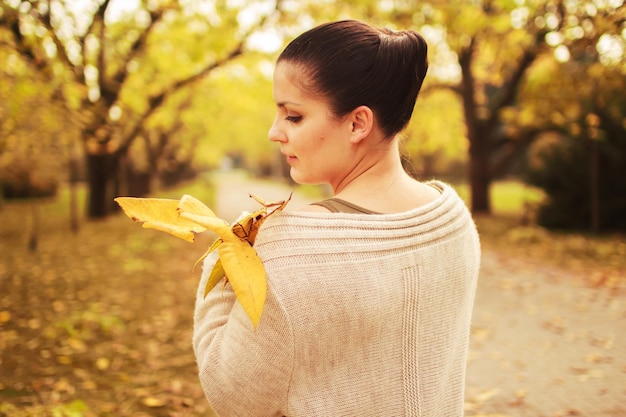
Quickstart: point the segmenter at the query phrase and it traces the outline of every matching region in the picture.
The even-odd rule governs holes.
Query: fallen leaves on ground
[[[189,243],[176,239],[165,239],[155,231],[139,232],[128,227],[128,219],[119,215],[102,221],[85,224],[78,235],[71,234],[63,216],[43,216],[37,252],[30,252],[26,244],[26,233],[18,226],[28,223],[20,204],[3,207],[0,232],[0,334],[0,416],[86,416],[212,416],[200,386],[191,343],[193,308],[199,272],[192,273],[191,267],[211,238],[194,249]]]
[[[532,263],[558,267],[566,266],[587,286],[592,288],[607,289],[617,295],[626,288],[626,239],[619,234],[596,236],[572,232],[549,231],[536,225],[525,225],[513,217],[497,216],[475,216],[482,244],[485,248],[495,250],[504,257],[523,258]]]

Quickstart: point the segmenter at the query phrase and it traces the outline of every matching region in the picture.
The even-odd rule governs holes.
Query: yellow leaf
[[[77,352],[84,352],[88,350],[88,348],[86,344],[82,340],[75,338],[71,338],[67,340],[67,342],[68,346],[73,350]]]
[[[229,224],[225,221],[219,218],[200,214],[192,212],[188,212],[181,209],[179,212],[181,218],[189,221],[204,228],[204,230],[211,230],[220,236],[224,240],[229,240],[238,239],[231,230]]]
[[[220,259],[218,258],[210,275],[205,288],[204,293],[204,297],[214,288],[217,283],[225,277],[225,272]]]
[[[209,248],[207,252],[207,254],[218,248],[221,243],[222,243],[222,239],[220,238],[219,238],[215,240]]]
[[[219,247],[219,257],[205,287],[204,296],[224,277],[231,283],[235,295],[256,328],[259,322],[266,296],[267,287],[265,270],[261,260],[252,246],[259,229],[264,220],[271,215],[282,210],[291,199],[291,194],[287,200],[275,202],[266,202],[257,196],[249,195],[264,207],[252,213],[243,213],[232,226],[216,216],[214,212],[197,199],[189,195],[185,195],[179,200],[120,197],[114,199],[132,220],[143,223],[143,227],[162,231],[192,242],[194,241],[195,234],[210,230],[220,236],[196,263],[200,262],[210,252]],[[269,213],[267,208],[274,208]]]
[[[11,317],[11,315],[10,311],[6,310],[2,310],[4,311],[0,311],[0,323],[6,323],[10,321]]]
[[[152,397],[147,397],[142,400],[143,404],[149,407],[154,408],[162,407],[165,405],[164,401],[158,398]]]
[[[56,391],[72,393],[75,392],[75,389],[66,378],[62,378],[60,379],[54,383],[54,390]]]
[[[220,259],[227,277],[238,300],[250,318],[255,329],[259,323],[266,296],[267,287],[265,270],[262,262],[254,249],[247,241],[238,240],[236,241],[224,241],[219,247]]]
[[[104,357],[99,357],[96,361],[96,368],[102,371],[103,371],[107,370],[110,366],[110,361],[108,358]]]
[[[68,365],[72,363],[72,359],[69,356],[65,355],[60,355],[58,356],[57,357],[57,361],[59,364]]]
[[[83,381],[81,384],[81,388],[85,389],[86,390],[92,391],[97,389],[97,386],[95,382],[91,380],[86,380],[88,381]]]
[[[222,242],[221,238],[217,238],[209,248],[194,264],[191,270],[195,270],[196,266],[207,257],[209,253],[216,249]],[[206,292],[205,295],[206,297]]]
[[[496,388],[493,389],[485,390],[474,397],[475,400],[481,403],[487,402],[488,401],[500,393],[500,389]]]
[[[179,200],[178,206],[178,210],[197,214],[205,216],[217,217],[213,211],[202,202],[196,198],[190,195],[186,194]]]
[[[206,228],[195,222],[189,220],[180,216],[178,212],[179,200],[168,199],[146,198],[118,197],[115,200],[122,208],[127,216],[136,222],[143,223],[142,227],[162,231],[193,243],[196,233],[206,232]]]

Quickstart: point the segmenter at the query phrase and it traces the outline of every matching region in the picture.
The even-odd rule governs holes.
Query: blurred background
[[[402,133],[402,151],[406,169],[420,179],[439,178],[455,185],[476,217],[485,247],[507,255],[520,254],[583,272],[591,287],[620,291],[624,287],[626,212],[626,9],[623,0],[475,0],[453,1],[381,0],[377,1],[279,0],[1,0],[0,5],[0,345],[0,415],[203,415],[202,392],[198,392],[188,342],[195,275],[189,272],[187,295],[181,295],[180,284],[154,275],[179,274],[201,254],[167,238],[141,232],[120,215],[115,196],[179,196],[186,191],[214,205],[228,174],[294,189],[311,199],[325,196],[325,188],[297,187],[290,182],[284,159],[266,136],[275,113],[271,85],[274,62],[284,44],[303,31],[328,20],[354,18],[394,29],[415,29],[428,40],[430,68],[409,127]],[[180,359],[187,375],[155,390],[172,394],[167,401],[154,393],[154,379],[164,383],[163,344],[163,326],[183,335],[169,354]],[[233,186],[221,194],[248,194],[249,188]],[[90,404],[90,392],[99,392],[100,405]],[[152,385],[136,377],[154,375]],[[159,303],[149,297],[167,294]],[[154,362],[145,369],[147,354]]]

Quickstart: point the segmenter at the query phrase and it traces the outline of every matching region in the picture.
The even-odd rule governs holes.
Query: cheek
[[[300,151],[304,151],[308,153],[318,152],[322,146],[325,146],[326,140],[323,136],[324,132],[318,128],[312,127],[307,127],[309,128],[303,126],[303,128],[300,135],[295,135],[292,143],[299,148]]]
[[[337,136],[337,127],[331,125],[327,119],[309,119],[306,124],[299,126],[298,133],[294,132],[291,140],[295,150],[300,153],[299,157],[324,158],[332,157],[336,151],[333,146],[335,141],[340,140]]]
[[[324,137],[316,136],[311,138],[307,143],[307,153],[317,159],[328,159],[329,156],[332,156],[332,151],[329,146],[329,141]]]

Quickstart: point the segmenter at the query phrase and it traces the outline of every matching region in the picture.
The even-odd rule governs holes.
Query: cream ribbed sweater
[[[256,331],[228,285],[224,289],[220,284],[203,299],[202,292],[216,256],[207,258],[198,292],[193,343],[203,389],[211,406],[223,417],[246,416],[425,416],[463,416],[463,395],[470,320],[479,266],[480,250],[475,226],[463,202],[448,185],[432,183],[442,190],[441,196],[432,203],[404,213],[386,215],[298,212],[276,214],[264,222],[255,245],[268,274],[268,295],[260,323]]]

